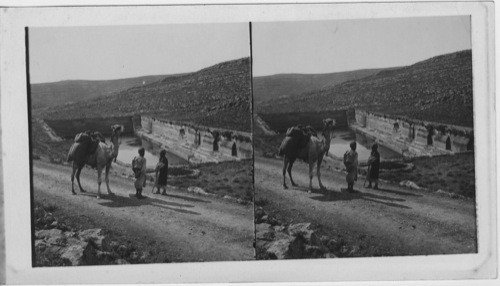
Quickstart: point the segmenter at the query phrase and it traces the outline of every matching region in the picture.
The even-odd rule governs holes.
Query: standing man
[[[136,179],[135,183],[134,183],[136,190],[136,194],[135,196],[139,199],[145,198],[142,195],[142,191],[143,189],[146,185],[146,158],[144,158],[145,153],[145,149],[142,147],[138,150],[139,156],[136,156],[133,160],[133,167]]]
[[[354,191],[353,186],[355,181],[357,181],[358,165],[358,155],[356,151],[357,146],[355,141],[354,141],[349,144],[351,149],[344,154],[344,164],[346,167],[347,172],[346,179],[348,187],[347,190],[348,192],[352,192]]]

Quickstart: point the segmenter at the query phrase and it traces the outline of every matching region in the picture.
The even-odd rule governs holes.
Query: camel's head
[[[121,143],[121,135],[124,131],[125,129],[123,125],[116,124],[111,126],[112,132],[112,133],[111,137],[114,138],[114,137],[118,139],[119,143]]]
[[[324,127],[323,131],[327,131],[332,132],[336,124],[336,121],[333,119],[328,118],[323,120]]]
[[[336,121],[334,119],[328,118],[326,119],[324,119],[323,122],[324,126],[328,128],[333,129],[334,125],[335,127]]]

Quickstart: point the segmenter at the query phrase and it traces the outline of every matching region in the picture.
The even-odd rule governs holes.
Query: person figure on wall
[[[157,187],[157,192],[154,194],[160,194],[160,189],[163,189],[162,195],[166,195],[166,191],[168,174],[168,160],[166,156],[166,150],[162,150],[160,153],[159,161],[156,166],[155,171],[156,171],[155,176],[156,177],[155,184],[156,189]]]
[[[218,143],[220,139],[220,135],[218,131],[215,131],[211,132],[211,133],[214,139],[213,142],[213,150],[214,152],[218,152],[219,148],[219,147]]]
[[[373,181],[374,185],[373,189],[378,190],[379,169],[380,169],[380,155],[378,151],[378,144],[377,143],[373,144],[372,149],[370,156],[368,160],[368,172],[367,177],[369,184],[367,188],[372,188],[372,183]]]
[[[399,123],[396,121],[393,125],[393,129],[394,133],[398,133],[399,129]]]
[[[451,152],[451,137],[449,133],[448,134],[446,141],[446,150],[450,150]]]
[[[142,195],[142,191],[146,184],[146,158],[144,158],[145,152],[145,150],[142,146],[138,151],[139,156],[136,156],[133,160],[133,167],[136,179],[134,185],[136,189],[136,194],[135,196],[139,199],[146,198]]]
[[[233,142],[231,154],[232,156],[237,157],[237,149],[236,140],[233,140]]]
[[[346,179],[348,187],[347,190],[349,192],[354,192],[353,186],[355,181],[357,181],[358,169],[358,153],[356,152],[356,148],[357,146],[355,141],[354,141],[349,144],[351,145],[350,146],[351,150],[346,151],[344,155],[344,164],[346,167],[347,172]]]
[[[430,124],[427,128],[428,130],[427,141],[427,145],[429,146],[433,145],[433,139],[434,131],[434,127],[431,125]]]

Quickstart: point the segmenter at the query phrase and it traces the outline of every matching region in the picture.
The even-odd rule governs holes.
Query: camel
[[[74,178],[76,173],[77,181],[81,192],[86,192],[82,187],[80,181],[80,174],[82,169],[86,164],[97,169],[98,177],[98,194],[97,198],[101,198],[101,193],[100,189],[101,185],[101,174],[104,167],[105,169],[105,180],[109,196],[115,194],[111,192],[109,185],[109,171],[113,160],[116,160],[121,139],[121,135],[124,131],[124,125],[111,125],[112,132],[111,139],[111,145],[109,145],[104,142],[104,138],[93,144],[90,139],[90,137],[82,142],[75,142],[70,149],[67,162],[73,161],[72,167],[73,166],[71,178],[72,186],[72,193],[76,194],[74,187]],[[103,136],[96,132],[92,134],[95,137]],[[88,132],[86,133],[90,135],[92,133]]]
[[[325,189],[321,181],[321,163],[326,153],[327,156],[329,149],[335,122],[332,118],[323,120],[324,127],[321,136],[317,136],[311,127],[305,130],[299,127],[290,127],[287,132],[287,137],[283,140],[279,150],[279,155],[284,156],[283,173],[283,185],[284,189],[288,189],[286,182],[286,173],[287,169],[290,179],[293,186],[297,186],[293,180],[291,173],[292,167],[296,159],[298,158],[303,160],[309,164],[309,176],[310,180],[309,185],[309,189],[312,190],[312,183],[314,164],[315,162],[317,166],[317,175],[320,188]]]

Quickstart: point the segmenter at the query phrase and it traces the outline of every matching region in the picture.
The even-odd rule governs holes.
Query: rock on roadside
[[[258,208],[256,212],[256,244],[257,259],[289,259],[312,258],[336,258],[337,256],[332,253],[326,242],[331,241],[329,238],[322,237],[320,238],[312,228],[310,223],[303,223],[291,224],[287,226],[279,225],[275,219],[270,216],[266,215],[262,208]],[[337,247],[337,245],[331,245],[332,249]]]
[[[35,227],[35,266],[68,266],[91,265],[125,264],[136,263],[144,263],[148,258],[148,254],[144,253],[131,257],[135,249],[131,245],[126,246],[110,240],[105,234],[103,230],[98,228],[75,231],[70,229],[63,224],[57,223],[54,224],[55,219],[52,213],[46,211],[44,207],[38,206],[35,209],[35,218],[36,222]]]

